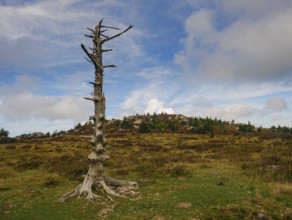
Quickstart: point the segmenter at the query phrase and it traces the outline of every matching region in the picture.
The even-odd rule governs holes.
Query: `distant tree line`
[[[180,118],[175,115],[170,115],[162,113],[158,115],[154,113],[153,115],[148,114],[146,115],[136,115],[136,117],[124,117],[123,120],[114,120],[111,125],[114,126],[126,129],[134,129],[134,121],[138,118],[143,120],[138,129],[138,132],[142,133],[159,132],[190,132],[196,134],[209,134],[213,135],[218,133],[225,134],[236,131],[248,133],[251,132],[260,132],[265,131],[279,133],[292,133],[292,127],[284,126],[272,126],[269,128],[256,127],[249,122],[247,124],[239,123],[235,123],[234,120],[230,121],[226,121],[219,119],[213,119],[208,117],[204,118],[198,117],[184,117]],[[55,131],[51,134],[48,132],[42,136],[44,137],[53,137],[72,133],[76,133],[84,134],[91,129],[92,124],[89,122],[82,125],[79,123],[71,129],[67,131]],[[9,138],[9,131],[1,127],[0,132],[1,143],[9,143],[15,138]],[[34,138],[29,134],[22,134],[20,139],[29,139]]]
[[[272,126],[269,130],[269,128],[256,127],[249,122],[247,124],[241,123],[235,123],[234,120],[230,121],[225,121],[217,118],[213,119],[208,117],[204,118],[198,117],[192,117],[181,119],[175,117],[171,117],[171,115],[163,114],[163,113],[158,115],[154,113],[153,115],[148,114],[143,116],[143,119],[138,131],[141,133],[148,133],[154,131],[169,131],[175,132],[183,130],[188,130],[193,133],[198,134],[211,134],[220,132],[221,133],[228,133],[233,131],[246,132],[260,132],[264,130],[267,131],[277,132],[292,133],[292,129],[286,126],[280,127]],[[124,116],[123,120],[115,120],[112,125],[124,128],[133,128],[134,124],[133,123],[135,119],[130,119]],[[142,117],[142,116],[137,115],[137,117]]]
[[[273,126],[269,129],[273,132],[279,132],[288,133],[292,133],[292,127],[289,128],[288,126],[282,126],[278,125],[278,127],[274,126]]]
[[[208,118],[204,118],[198,117],[200,118],[194,117],[196,118],[189,118],[189,122],[188,124],[191,128],[192,126],[191,131],[194,133],[199,134],[203,134],[210,133],[214,132],[214,128],[216,127],[222,129],[222,130],[225,129],[226,126],[229,125],[229,122],[223,121],[220,118],[219,120],[215,118],[215,119]]]

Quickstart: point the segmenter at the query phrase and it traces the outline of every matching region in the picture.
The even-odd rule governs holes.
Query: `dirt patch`
[[[176,208],[189,208],[193,205],[191,203],[181,202],[182,203],[178,203],[175,207]]]

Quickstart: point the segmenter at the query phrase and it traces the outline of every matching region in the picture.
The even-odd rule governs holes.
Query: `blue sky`
[[[117,68],[105,69],[104,88],[107,101],[106,112],[108,118],[121,118],[125,115],[165,112],[196,116],[218,118],[238,122],[251,122],[257,126],[269,127],[273,125],[292,126],[292,27],[290,22],[292,18],[292,2],[288,0],[232,0],[187,0],[175,1],[151,0],[147,1],[137,0],[99,0],[95,1],[83,0],[46,0],[40,1],[0,0],[0,126],[10,131],[11,136],[38,131],[42,132],[69,129],[79,122],[86,121],[93,110],[93,104],[83,99],[93,90],[88,82],[93,80],[93,66],[83,59],[85,55],[80,46],[81,42],[90,47],[92,42],[84,37],[87,27],[92,28],[103,18],[105,24],[122,28],[131,24],[135,27],[120,37],[105,44],[104,48],[112,48],[113,52],[104,55],[104,64],[116,64]]]

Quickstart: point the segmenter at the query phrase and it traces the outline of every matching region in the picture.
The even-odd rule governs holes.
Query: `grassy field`
[[[137,181],[140,183],[139,194],[128,198],[118,198],[111,201],[100,192],[96,192],[103,197],[92,202],[87,201],[83,198],[73,198],[62,203],[57,201],[63,194],[76,188],[86,173],[88,166],[86,158],[90,151],[90,146],[87,139],[77,135],[66,135],[55,137],[28,140],[20,142],[0,145],[0,219],[136,219],[276,219],[292,219],[292,142],[291,135],[275,134],[265,132],[218,135],[182,133],[149,133],[143,134],[124,131],[108,131],[107,135],[111,146],[107,153],[112,157],[106,164],[106,172],[110,175],[117,178]]]

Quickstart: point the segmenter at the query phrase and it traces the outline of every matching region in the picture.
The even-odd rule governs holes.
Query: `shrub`
[[[140,126],[139,128],[139,132],[142,133],[149,133],[150,132],[149,125],[147,123],[143,122]]]
[[[205,130],[203,127],[193,127],[191,130],[192,133],[199,134],[205,134],[206,131]]]
[[[125,118],[124,118],[121,124],[121,127],[126,128],[132,128],[133,127],[133,123]]]
[[[9,131],[4,129],[5,128],[1,128],[0,131],[0,138],[3,137],[8,137],[9,133]]]
[[[121,121],[119,120],[115,120],[113,124],[115,126],[119,127],[121,125]]]
[[[188,168],[184,165],[177,165],[179,166],[171,167],[171,168],[169,167],[165,170],[165,174],[166,173],[173,177],[189,176],[191,175],[191,171],[187,169]]]
[[[19,171],[31,170],[36,169],[43,163],[43,159],[39,156],[32,156],[32,157],[21,160],[20,160],[15,164],[14,168],[15,168]]]
[[[80,129],[82,127],[80,123],[79,122],[76,126],[75,124],[74,130]]]
[[[14,146],[6,146],[5,149],[16,149],[16,147]]]
[[[16,141],[16,139],[14,138],[5,137],[1,137],[0,140],[0,144],[4,144],[15,143]]]
[[[247,123],[249,124],[243,124],[239,125],[239,131],[247,132],[251,132],[255,131],[255,127],[254,126],[250,124],[250,122]]]
[[[178,129],[178,122],[176,121],[169,121],[167,125],[167,127],[173,131],[174,132],[176,132]]]
[[[28,149],[32,148],[32,146],[28,144],[29,145],[24,145],[19,148],[23,149]]]

